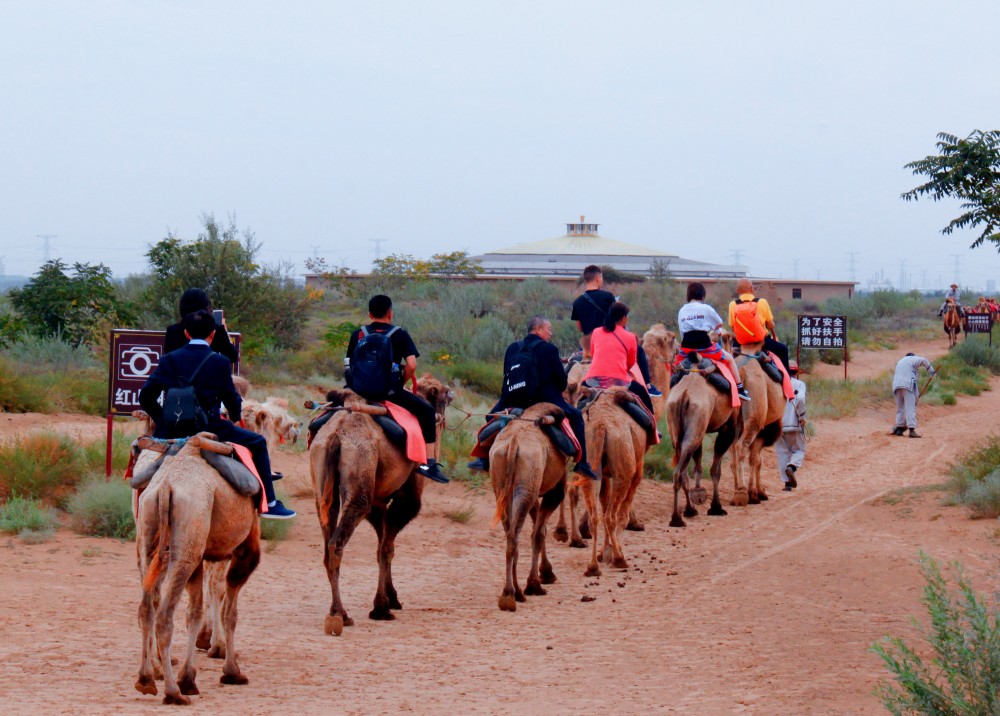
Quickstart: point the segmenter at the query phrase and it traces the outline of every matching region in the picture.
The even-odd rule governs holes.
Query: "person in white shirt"
[[[905,429],[909,428],[909,438],[921,438],[916,432],[917,423],[916,408],[916,401],[919,396],[918,377],[919,368],[925,368],[933,378],[936,372],[931,363],[925,358],[910,352],[897,362],[892,386],[897,408],[895,424],[892,435],[902,436]]]
[[[805,455],[806,444],[805,440],[806,414],[806,384],[797,378],[798,366],[796,362],[790,361],[789,372],[795,397],[786,404],[782,422],[782,432],[775,444],[779,472],[785,491],[790,491],[797,487],[796,472],[801,468]]]
[[[697,281],[688,285],[687,292],[687,302],[678,311],[678,325],[681,336],[681,346],[675,362],[679,365],[689,353],[695,352],[706,358],[726,362],[737,381],[737,388],[740,398],[744,401],[752,400],[740,380],[740,374],[732,355],[722,349],[718,343],[711,340],[710,331],[719,331],[723,325],[722,319],[712,306],[703,302],[706,295],[705,286]]]

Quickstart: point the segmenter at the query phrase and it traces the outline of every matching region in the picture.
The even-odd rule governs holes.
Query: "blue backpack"
[[[350,363],[351,377],[351,389],[366,399],[376,401],[385,400],[391,390],[398,386],[400,375],[399,367],[394,361],[390,337],[400,328],[396,325],[386,333],[369,332],[367,326],[361,328],[362,335],[352,355]]]

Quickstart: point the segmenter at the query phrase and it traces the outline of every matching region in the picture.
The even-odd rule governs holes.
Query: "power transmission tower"
[[[950,255],[954,260],[954,276],[953,281],[960,286],[961,285],[960,276],[960,264],[961,254],[952,254]]]
[[[375,248],[376,260],[381,259],[381,244],[387,242],[387,239],[369,239],[369,243],[373,244]]]
[[[44,234],[40,235],[36,235],[36,237],[42,239],[43,262],[48,262],[51,257],[51,240],[57,237],[59,235]]]
[[[314,259],[318,259],[318,253],[319,245],[310,245],[310,246],[312,250],[312,258]]]
[[[904,274],[905,266],[905,260],[901,260],[900,265],[899,282],[897,290],[900,292],[904,292],[905,278],[905,272]]]
[[[737,266],[742,265],[742,260],[741,262],[743,251],[738,249],[736,250],[730,250],[731,254],[733,257],[733,265]]]
[[[856,282],[856,261],[855,257],[862,252],[846,252],[849,258],[849,275],[852,282]]]

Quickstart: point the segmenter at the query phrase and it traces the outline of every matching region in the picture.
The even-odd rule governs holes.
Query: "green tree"
[[[229,217],[227,224],[220,224],[211,213],[201,216],[204,229],[195,240],[186,241],[172,234],[153,245],[146,254],[154,279],[145,292],[146,303],[164,323],[176,321],[177,301],[183,290],[197,286],[207,292],[215,308],[224,310],[228,326],[243,333],[245,345],[253,351],[268,345],[287,347],[298,345],[312,296],[294,284],[289,265],[265,266],[256,262],[261,244],[250,230],[239,231],[234,217]]]
[[[60,259],[47,261],[34,277],[23,288],[10,291],[12,304],[23,319],[28,330],[39,335],[59,335],[75,345],[90,343],[100,339],[104,329],[115,323],[127,323],[130,319],[128,308],[118,301],[110,269],[102,264],[73,263],[72,271]]]
[[[461,276],[469,278],[475,278],[477,274],[482,273],[483,267],[481,262],[471,259],[466,251],[456,251],[449,253],[440,253],[432,256],[430,262],[430,273],[448,277]]]
[[[905,201],[914,201],[922,197],[929,197],[936,201],[949,197],[961,200],[964,212],[941,230],[943,234],[950,235],[956,229],[977,229],[982,226],[982,232],[970,247],[978,247],[988,240],[1000,247],[1000,130],[987,131],[975,130],[965,140],[946,133],[938,134],[937,147],[940,153],[904,165],[916,175],[928,177],[929,181],[901,195]]]

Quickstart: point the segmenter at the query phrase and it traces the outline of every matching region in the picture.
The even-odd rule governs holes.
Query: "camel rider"
[[[591,336],[592,361],[584,380],[597,382],[600,387],[625,386],[640,399],[650,413],[654,414],[650,396],[644,385],[633,379],[630,370],[636,363],[639,345],[636,336],[627,330],[629,308],[625,303],[615,301],[610,307],[602,327],[594,330]]]
[[[939,311],[939,317],[943,315],[949,299],[953,299],[958,309],[960,317],[965,315],[964,309],[961,303],[960,294],[960,289],[956,283],[952,283],[945,295],[945,299]]]
[[[433,451],[433,446],[437,439],[435,410],[432,405],[416,394],[404,389],[406,382],[411,381],[415,384],[416,360],[419,354],[413,340],[405,329],[392,325],[393,313],[391,297],[379,294],[369,300],[369,316],[371,323],[353,332],[350,337],[345,359],[345,379],[348,387],[370,400],[389,400],[413,414],[419,423],[429,456]],[[388,384],[376,386],[375,391],[354,385],[354,374],[360,366],[351,366],[355,351],[361,341],[372,335],[388,338],[391,349],[391,376],[382,380]],[[419,473],[436,482],[445,483],[449,481],[434,458],[428,457],[427,463],[418,467]]]
[[[789,356],[787,346],[779,341],[776,331],[773,314],[766,299],[754,297],[752,280],[745,277],[738,280],[737,285],[738,298],[730,302],[728,310],[728,323],[737,341],[741,343],[759,342],[763,339],[763,350],[775,353],[787,370],[789,366]],[[737,314],[744,311],[736,311],[739,305],[750,302],[756,304],[756,320],[760,324],[750,325],[745,325]],[[741,336],[745,337],[740,341]]]
[[[215,434],[220,441],[238,444],[249,449],[257,472],[263,483],[269,510],[260,517],[271,519],[290,519],[297,514],[283,505],[275,496],[267,444],[263,435],[243,429],[220,416],[220,401],[227,408],[229,415],[239,419],[242,401],[233,384],[230,361],[210,348],[217,328],[211,311],[199,310],[185,315],[183,322],[184,334],[188,340],[187,344],[162,356],[157,366],[140,391],[139,402],[143,409],[156,423],[153,438],[183,438],[200,431],[196,429],[177,432],[163,418],[163,409],[158,399],[165,391],[190,385],[207,421],[201,429]]]
[[[917,422],[916,411],[916,401],[919,396],[918,373],[920,368],[925,368],[933,378],[936,372],[929,360],[910,352],[898,361],[895,370],[892,388],[897,408],[895,425],[892,434],[896,436],[903,436],[905,428],[909,428],[909,438],[917,438],[922,437],[916,433]]]
[[[585,437],[585,428],[581,411],[569,405],[562,394],[567,385],[567,378],[557,347],[549,342],[552,336],[551,323],[543,317],[535,316],[528,321],[527,334],[523,340],[512,343],[506,350],[504,362],[504,375],[510,375],[512,366],[527,358],[533,365],[533,381],[535,389],[534,394],[526,394],[516,401],[519,405],[506,405],[503,396],[489,412],[495,414],[509,407],[526,408],[541,402],[551,403],[563,410],[579,442],[583,459],[575,465],[573,472],[591,479],[598,479],[586,459],[587,451]],[[489,471],[489,458],[478,458],[468,464],[469,469]]]
[[[712,306],[703,302],[706,295],[706,289],[702,283],[694,282],[687,287],[687,302],[680,309],[678,315],[678,324],[681,335],[681,345],[676,362],[680,363],[688,354],[696,352],[701,356],[714,360],[724,360],[728,365],[735,379],[740,381],[740,374],[732,355],[722,349],[718,342],[712,342],[709,331],[719,331],[723,325],[722,319]],[[737,388],[740,398],[744,401],[752,400],[742,383],[738,381]]]
[[[578,329],[581,333],[580,343],[584,359],[591,358],[591,338],[593,331],[604,323],[610,307],[617,299],[612,293],[603,289],[604,281],[602,269],[596,265],[589,265],[583,271],[584,293],[575,300],[572,307],[571,320],[576,321]],[[663,394],[652,384],[646,354],[640,344],[637,351],[636,361],[648,392],[652,396],[658,397]]]
[[[186,345],[188,341],[184,333],[183,320],[185,316],[198,310],[205,310],[213,314],[213,307],[210,299],[205,291],[199,288],[188,288],[181,296],[179,300],[179,315],[181,320],[167,327],[164,340],[163,352],[167,353]],[[222,355],[228,359],[234,364],[238,363],[239,357],[235,347],[231,342],[224,318],[216,333],[211,345],[213,351]]]

